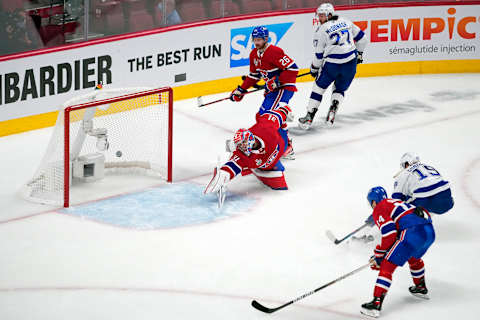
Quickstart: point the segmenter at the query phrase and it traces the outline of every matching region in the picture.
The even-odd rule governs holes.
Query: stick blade
[[[271,309],[264,306],[259,303],[255,300],[254,299],[251,303],[252,307],[253,307],[258,310],[265,313],[271,313],[275,311],[275,309]]]
[[[226,187],[224,186],[222,186],[218,191],[217,195],[218,199],[218,208],[221,209],[222,209],[225,200],[226,194]]]
[[[197,105],[198,103],[197,107],[203,107],[203,103],[202,96],[198,96],[197,99]]]
[[[330,230],[327,230],[326,232],[326,236],[333,242],[336,244],[340,243],[339,242]]]

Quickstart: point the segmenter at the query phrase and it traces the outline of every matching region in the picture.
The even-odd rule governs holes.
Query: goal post
[[[140,88],[102,89],[67,101],[60,110],[51,139],[41,163],[34,176],[22,187],[22,194],[27,200],[47,204],[69,206],[71,201],[71,188],[78,184],[93,183],[106,177],[110,172],[147,175],[157,177],[168,182],[172,181],[173,90],[169,87],[154,89]]]

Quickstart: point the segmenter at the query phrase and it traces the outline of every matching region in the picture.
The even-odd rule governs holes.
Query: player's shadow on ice
[[[288,128],[289,133],[293,135],[294,136],[303,136],[315,134],[325,132],[329,132],[327,131],[332,130],[340,128],[340,126],[326,127],[325,123],[319,122],[314,122],[308,131],[300,128],[297,126],[293,126]]]
[[[432,278],[429,278],[427,284],[429,291],[430,300],[415,297],[409,294],[407,290],[403,291],[403,296],[388,302],[388,308],[385,303],[382,311],[383,315],[387,316],[387,314],[398,314],[404,310],[408,309],[411,310],[418,309],[418,312],[423,312],[427,309],[435,309],[440,306],[455,305],[455,301],[463,300],[466,294],[465,287],[460,284],[455,283],[455,279],[449,282]]]

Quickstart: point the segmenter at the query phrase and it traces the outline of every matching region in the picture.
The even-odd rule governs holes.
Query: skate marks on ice
[[[340,109],[336,117],[333,127],[329,125],[325,124],[325,120],[327,109],[325,108],[325,114],[320,114],[321,110],[317,113],[317,117],[308,131],[303,130],[298,127],[292,127],[288,130],[298,136],[304,135],[310,132],[317,132],[323,129],[340,129],[344,125],[351,126],[384,119],[414,112],[433,112],[439,109],[421,101],[413,99],[404,102],[388,104],[353,113],[343,112],[344,110]],[[470,90],[466,91],[443,90],[430,93],[430,99],[439,107],[438,103],[450,103],[456,101],[472,101],[480,98],[480,91]],[[441,105],[443,108],[445,105]]]
[[[445,102],[457,101],[466,100],[475,100],[479,95],[480,97],[480,91],[463,91],[465,92],[446,90],[441,91],[435,92],[430,95],[434,101]]]
[[[298,127],[292,127],[288,130],[295,135],[304,135],[313,132],[321,131],[323,129],[339,129],[343,127],[343,125],[348,125],[348,126],[361,124],[378,120],[414,112],[432,112],[436,110],[436,108],[417,100],[409,100],[405,102],[395,103],[380,106],[353,113],[342,113],[341,108],[335,119],[335,124],[332,126],[325,124],[325,116],[318,112],[317,117],[308,131],[303,130]]]
[[[220,211],[218,208],[216,195],[203,196],[203,186],[192,183],[178,183],[163,187],[157,187],[133,193],[71,207],[60,212],[101,223],[129,229],[144,230],[166,229],[198,225],[214,222],[218,220],[235,216],[247,211],[255,205],[256,199],[243,194],[234,194],[229,192],[227,200]]]

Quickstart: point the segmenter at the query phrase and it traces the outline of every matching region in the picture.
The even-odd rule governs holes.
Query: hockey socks
[[[383,260],[381,264],[379,273],[374,290],[374,297],[381,297],[381,296],[386,294],[388,291],[391,285],[393,274],[397,266],[389,261],[387,260]]]
[[[417,259],[413,257],[408,260],[410,270],[414,284],[417,285],[421,283],[423,281],[424,283],[424,273],[425,275],[424,264],[422,260],[423,259]]]

